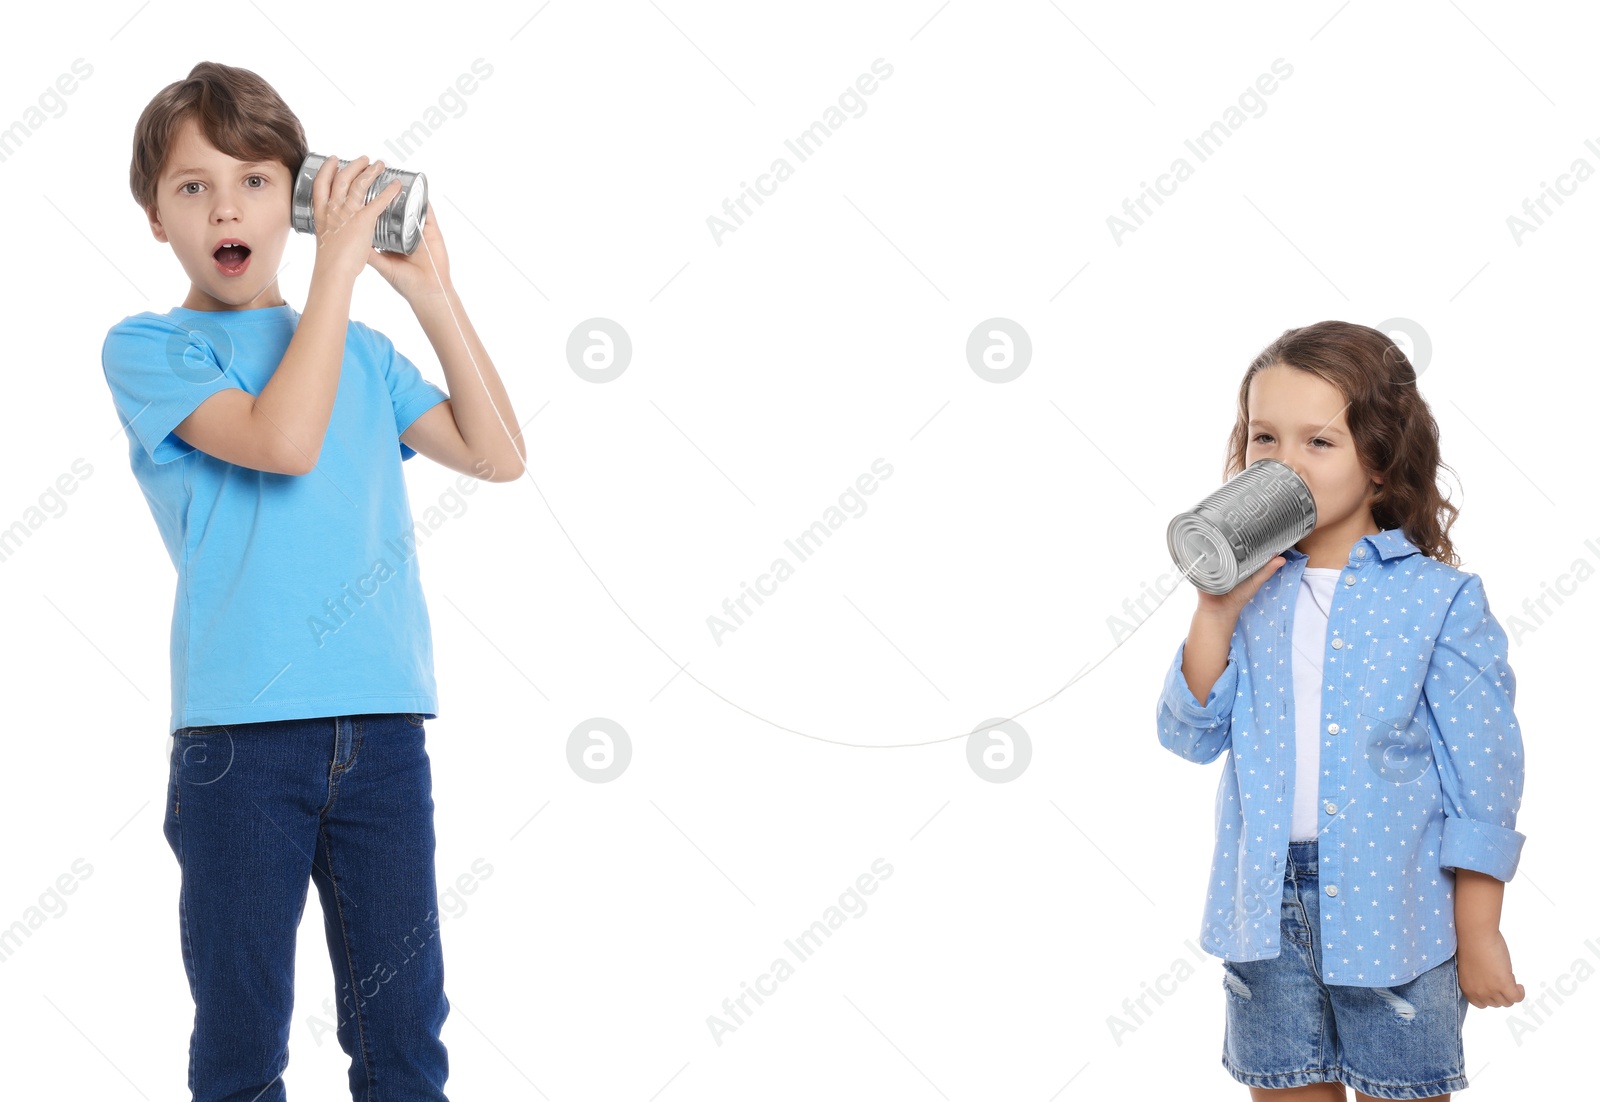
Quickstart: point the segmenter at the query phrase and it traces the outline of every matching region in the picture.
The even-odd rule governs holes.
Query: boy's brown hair
[[[187,119],[194,118],[210,143],[220,151],[240,161],[277,160],[293,175],[310,152],[300,121],[272,86],[253,71],[205,60],[195,65],[186,79],[166,86],[147,104],[135,127],[129,186],[138,204],[152,219],[156,212],[158,182],[176,133]]]
[[[1423,554],[1455,567],[1460,563],[1447,532],[1459,511],[1437,488],[1438,469],[1454,470],[1441,462],[1438,426],[1417,385],[1417,374],[1405,353],[1384,333],[1368,326],[1331,320],[1285,331],[1256,357],[1241,380],[1235,425],[1228,444],[1224,481],[1243,469],[1248,438],[1248,389],[1253,375],[1277,364],[1311,373],[1337,388],[1347,400],[1346,417],[1361,463],[1384,477],[1371,502],[1372,519],[1383,529],[1398,528]]]

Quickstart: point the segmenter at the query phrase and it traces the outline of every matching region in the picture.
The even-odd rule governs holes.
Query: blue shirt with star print
[[[1322,964],[1325,984],[1377,987],[1404,983],[1449,958],[1456,948],[1454,909],[1455,870],[1468,868],[1508,882],[1515,874],[1525,837],[1515,827],[1523,790],[1524,758],[1506,633],[1490,610],[1481,578],[1427,557],[1396,528],[1357,539],[1337,583],[1320,656],[1295,654],[1292,617],[1308,556],[1290,547],[1285,562],[1245,604],[1232,636],[1227,664],[1203,703],[1194,697],[1182,672],[1185,638],[1167,672],[1156,711],[1159,744],[1188,761],[1205,764],[1228,752],[1215,799],[1215,842],[1199,942],[1207,952],[1233,962],[1272,958],[1280,953],[1280,910],[1294,799],[1297,706],[1318,708],[1321,738],[1317,797]],[[1320,700],[1295,701],[1293,666],[1320,660]]]

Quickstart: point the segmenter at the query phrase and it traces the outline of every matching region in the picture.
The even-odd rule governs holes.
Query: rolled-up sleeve
[[[1524,749],[1514,712],[1515,678],[1508,661],[1508,636],[1490,611],[1481,578],[1470,574],[1449,604],[1428,668],[1424,689],[1432,721],[1429,725],[1444,804],[1444,823],[1440,856],[1441,868],[1472,869],[1509,882],[1516,870],[1526,836],[1515,828],[1524,781]]]
[[[1231,640],[1227,663],[1211,689],[1203,705],[1192,693],[1181,669],[1188,638],[1182,641],[1169,668],[1158,704],[1157,731],[1161,745],[1184,759],[1202,764],[1213,760],[1230,746],[1232,713],[1238,689],[1239,663],[1238,637],[1236,632]]]

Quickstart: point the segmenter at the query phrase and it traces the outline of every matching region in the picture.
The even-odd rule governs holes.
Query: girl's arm
[[[1455,918],[1457,934],[1458,986],[1474,1006],[1510,1006],[1524,998],[1526,988],[1515,981],[1507,945],[1499,929],[1499,924],[1505,883],[1494,876],[1468,869],[1457,869],[1455,885]]]
[[[1197,604],[1189,633],[1170,666],[1158,704],[1157,723],[1159,743],[1181,757],[1205,765],[1230,747],[1232,715],[1244,656],[1237,628],[1241,615],[1258,590],[1288,559],[1276,554],[1227,594],[1217,595],[1196,589]]]
[[[1515,678],[1508,661],[1508,637],[1489,609],[1481,579],[1471,574],[1450,601],[1425,675],[1424,690],[1430,714],[1431,747],[1439,776],[1445,816],[1439,856],[1441,868],[1474,870],[1508,882],[1514,875],[1526,837],[1515,829],[1523,785],[1523,742],[1514,711]]]
[[[1440,849],[1440,867],[1453,870],[1459,987],[1474,1006],[1509,1006],[1523,998],[1524,988],[1514,980],[1508,949],[1499,929],[1505,882],[1514,876],[1526,836],[1515,829],[1523,785],[1523,744],[1514,711],[1515,678],[1508,661],[1508,636],[1490,611],[1480,577],[1469,574],[1447,609],[1424,682],[1431,719],[1432,748],[1441,783],[1445,820]]]
[[[1230,747],[1232,712],[1238,690],[1238,670],[1242,660],[1234,640],[1235,619],[1195,613],[1190,632],[1170,665],[1158,704],[1157,731],[1160,744],[1184,759],[1202,764],[1213,760]],[[1207,693],[1203,699],[1196,690]]]

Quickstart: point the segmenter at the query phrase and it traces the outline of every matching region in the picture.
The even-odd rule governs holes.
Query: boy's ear
[[[168,243],[168,238],[164,227],[160,221],[158,212],[156,208],[151,208],[146,211],[152,233],[156,240],[163,243]]]

